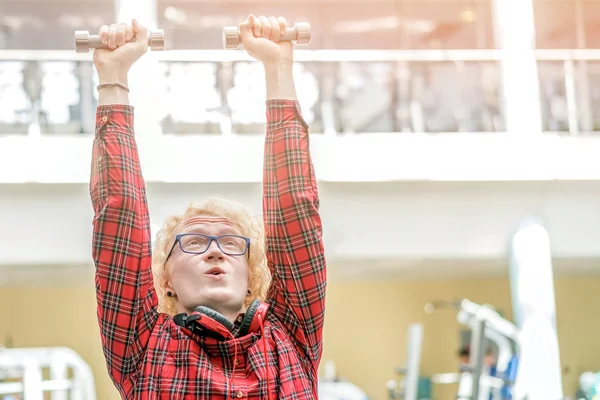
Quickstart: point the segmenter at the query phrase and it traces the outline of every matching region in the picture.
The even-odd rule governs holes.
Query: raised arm
[[[281,19],[259,20],[251,18],[242,26],[244,46],[250,54],[262,61],[265,67],[267,90],[267,127],[264,158],[263,207],[269,261],[273,275],[273,282],[270,294],[273,311],[294,337],[303,355],[317,367],[321,358],[326,286],[326,270],[317,185],[310,154],[308,127],[301,115],[293,80],[292,43],[276,43],[286,22]],[[253,38],[270,35],[271,40]],[[253,26],[253,34],[248,33]]]
[[[123,398],[130,398],[136,376],[140,372],[143,356],[152,330],[157,320],[157,299],[154,291],[151,270],[150,227],[144,180],[142,176],[133,130],[133,109],[128,102],[128,92],[120,85],[99,88],[99,105],[97,111],[90,184],[90,194],[94,211],[92,252],[96,269],[97,311],[104,354],[110,376]],[[146,31],[135,24],[128,29],[118,28],[120,35],[113,34],[112,41],[134,40],[114,50],[96,50],[94,58],[101,85],[115,83],[127,86],[127,74],[130,66],[145,51],[144,42]],[[134,29],[137,33],[137,38],[132,38]],[[100,32],[105,35],[109,31],[105,29]]]

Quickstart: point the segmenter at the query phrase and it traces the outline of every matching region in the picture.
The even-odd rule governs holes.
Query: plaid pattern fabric
[[[265,145],[263,207],[269,263],[274,277],[268,300],[271,306],[262,332],[224,341],[198,335],[176,325],[170,316],[158,313],[151,269],[150,223],[145,188],[133,131],[133,107],[122,105],[98,106],[90,185],[90,194],[95,215],[93,222],[93,257],[96,267],[97,312],[104,353],[109,374],[124,399],[215,399],[317,399],[317,372],[322,352],[322,332],[324,319],[326,272],[317,186],[309,151],[308,127],[302,118],[298,101],[270,99],[267,103],[267,131]]]

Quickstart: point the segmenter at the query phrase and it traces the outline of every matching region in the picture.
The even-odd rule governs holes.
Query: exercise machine
[[[52,400],[96,400],[94,377],[91,369],[78,354],[69,348],[58,347],[50,348],[0,348],[0,379],[4,382],[0,382],[0,398],[9,398],[13,396],[18,399],[35,400],[43,400],[48,398],[45,393],[49,393]],[[44,379],[43,369],[49,369],[49,379]]]
[[[432,375],[432,381],[438,383],[459,383],[457,399],[466,400],[509,400],[563,400],[562,377],[556,327],[556,316],[550,242],[549,235],[539,218],[530,217],[523,220],[511,238],[509,251],[511,288],[514,323],[505,320],[490,306],[476,304],[468,300],[452,302],[437,302],[426,305],[426,312],[430,313],[439,308],[454,308],[459,310],[457,318],[460,323],[469,326],[472,333],[470,349],[470,363],[458,373]],[[486,354],[485,341],[492,343],[498,348],[498,357],[494,368],[486,369],[483,362]],[[404,400],[415,400],[415,398],[404,396]]]
[[[471,329],[471,346],[470,365],[464,366],[457,372],[435,374],[429,379],[420,376],[420,362],[423,337],[423,328],[421,324],[412,324],[408,330],[407,358],[405,367],[397,368],[396,372],[405,378],[398,382],[390,380],[387,385],[389,399],[416,400],[429,400],[431,396],[431,384],[458,384],[457,400],[509,400],[518,365],[518,348],[517,330],[514,325],[500,316],[494,309],[487,305],[480,305],[464,299],[459,301],[436,301],[426,305],[425,312],[432,313],[438,309],[450,308],[458,310],[457,321]],[[498,355],[493,369],[483,364],[487,349],[486,342],[491,343],[498,349]],[[471,394],[478,393],[476,397]]]
[[[333,361],[329,360],[324,362],[322,368],[324,372],[322,377],[319,378],[318,391],[318,398],[322,400],[368,400],[368,396],[359,387],[352,383],[342,379],[337,376],[335,364]]]
[[[407,334],[407,354],[405,367],[396,368],[396,373],[405,378],[398,381],[390,380],[387,385],[389,400],[403,399],[406,400],[428,400],[430,388],[422,386],[428,386],[421,378],[419,373],[423,339],[423,325],[416,323],[409,326]]]
[[[432,314],[436,309],[451,308],[458,310],[457,319],[459,323],[469,327],[471,331],[470,354],[470,364],[461,367],[459,372],[447,374],[437,374],[432,377],[433,382],[443,384],[458,383],[457,400],[507,400],[512,399],[512,389],[516,376],[520,351],[517,326],[503,318],[489,305],[479,305],[467,299],[458,301],[436,301],[426,305],[425,311]],[[485,365],[484,361],[488,351],[488,343],[493,344],[498,350],[497,359],[494,366]]]
[[[581,374],[579,378],[579,386],[574,400],[600,400],[600,373],[596,373],[588,371]]]

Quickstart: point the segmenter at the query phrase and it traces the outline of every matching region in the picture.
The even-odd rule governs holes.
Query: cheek
[[[188,263],[184,263],[183,265],[178,265],[174,262],[167,271],[170,282],[174,284],[178,282],[187,281],[192,278],[200,274],[199,269],[194,267]]]
[[[242,259],[240,260],[236,260],[234,263],[234,267],[237,274],[236,274],[240,281],[247,281],[249,272],[249,267],[246,259]]]
[[[189,267],[190,266],[181,266],[183,267],[173,269],[171,274],[172,280],[175,280],[188,279],[198,274],[198,273],[197,269]]]

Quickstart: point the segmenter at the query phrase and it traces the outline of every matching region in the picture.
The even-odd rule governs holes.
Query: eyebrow
[[[241,235],[241,232],[234,226],[230,226],[222,228],[218,231],[219,235],[226,234],[232,234]],[[182,232],[182,234],[191,233],[193,233],[206,234],[206,233],[203,228],[197,227],[189,227]]]

